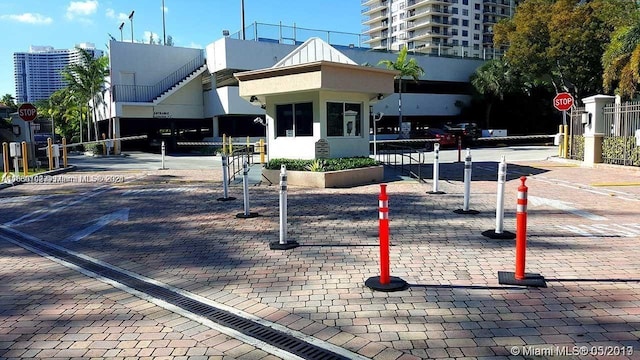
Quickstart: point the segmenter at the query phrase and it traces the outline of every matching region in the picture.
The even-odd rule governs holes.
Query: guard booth
[[[263,107],[266,111],[269,158],[308,159],[369,156],[370,105],[393,93],[396,71],[359,65],[319,38],[311,38],[270,68],[234,74],[239,82],[239,95],[254,105]]]

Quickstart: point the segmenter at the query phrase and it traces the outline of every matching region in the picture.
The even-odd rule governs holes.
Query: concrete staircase
[[[195,78],[203,73],[207,70],[207,65],[205,63],[186,77],[165,91],[153,100],[153,102],[156,106],[158,104],[177,91],[186,84]]]

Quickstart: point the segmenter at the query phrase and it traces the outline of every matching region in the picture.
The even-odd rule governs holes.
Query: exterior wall
[[[309,93],[301,93],[272,96],[267,98],[267,116],[269,136],[268,147],[269,145],[269,158],[313,159],[315,155],[315,142],[321,138],[321,117],[319,103],[319,93],[307,92]],[[313,126],[313,136],[297,137],[275,137],[276,131],[274,118],[276,111],[276,105],[281,104],[299,103],[300,102],[313,102],[314,121]]]
[[[200,49],[196,49],[168,46],[114,41],[110,41],[110,64],[112,77],[112,81],[111,85],[154,85],[186,64],[198,56],[203,51]],[[123,74],[134,74],[135,78],[135,84],[123,83]]]
[[[331,157],[369,156],[369,138],[367,130],[369,125],[369,113],[368,98],[366,94],[326,91],[280,95],[267,97],[267,114],[269,137],[268,141],[270,158],[315,159],[315,143],[322,138],[326,139],[329,144]],[[312,100],[314,115],[313,137],[275,137],[276,130],[274,117],[276,105],[281,104],[298,103]],[[362,102],[363,113],[361,117],[362,121],[362,133],[360,137],[327,137],[326,122],[326,101],[347,102]]]
[[[206,116],[209,117],[233,114],[260,115],[264,115],[264,110],[240,97],[239,92],[239,87],[235,86],[228,86],[219,88],[212,91],[216,95],[217,102],[207,104],[207,108],[212,107],[212,109],[208,111]],[[210,102],[213,99],[209,99]]]

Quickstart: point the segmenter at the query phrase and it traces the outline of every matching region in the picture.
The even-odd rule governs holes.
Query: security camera
[[[254,123],[263,125],[263,127],[266,123],[265,120],[259,117],[256,117],[253,121]]]
[[[384,115],[384,113],[382,112],[378,112],[373,115],[374,117],[374,121],[378,121],[381,120]]]

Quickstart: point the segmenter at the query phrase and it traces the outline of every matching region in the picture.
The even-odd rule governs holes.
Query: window
[[[452,10],[452,12],[450,13],[454,14],[458,14],[458,9],[457,7],[453,7]]]
[[[311,102],[307,103],[290,104],[280,105],[276,105],[276,136],[313,136],[313,107]]]
[[[463,42],[462,40],[462,45],[463,47],[467,47],[469,46],[469,42],[465,40]]]
[[[478,3],[474,4],[475,11],[476,10],[480,10],[480,5],[481,4]]]
[[[462,26],[468,27],[469,25],[469,20],[462,20]]]
[[[467,37],[468,35],[468,31],[466,30],[462,30],[462,35],[463,37]]]
[[[468,5],[468,0],[462,0],[462,4],[464,5]]]
[[[362,134],[362,104],[358,103],[327,102],[327,136],[353,137],[356,136],[360,137]]]
[[[464,16],[468,16],[469,14],[469,10],[467,9],[463,9],[462,11],[462,15]]]

